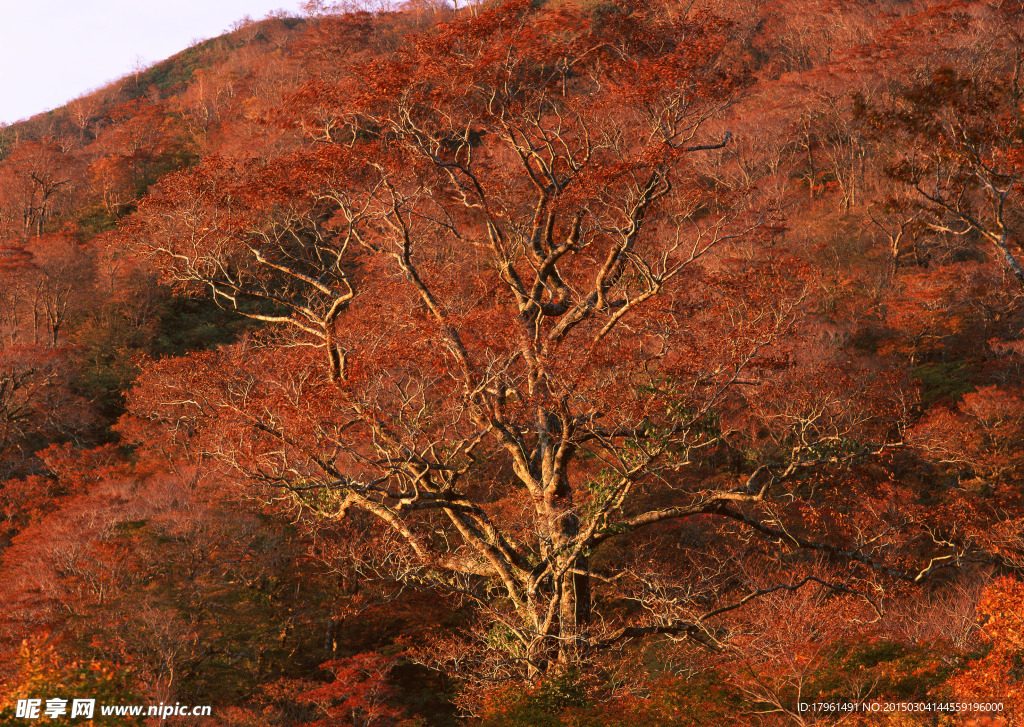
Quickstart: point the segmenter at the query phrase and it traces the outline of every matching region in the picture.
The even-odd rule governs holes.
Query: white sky
[[[192,45],[193,41],[218,36],[246,14],[257,20],[278,8],[298,16],[301,0],[0,0],[0,123],[10,123],[63,105],[68,101],[131,72],[139,58],[147,67]]]

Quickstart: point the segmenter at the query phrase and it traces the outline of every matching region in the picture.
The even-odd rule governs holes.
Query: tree
[[[1023,430],[1024,404],[1019,389],[1009,390],[994,386],[988,386],[964,395],[955,412],[941,407],[933,411],[919,423],[915,430],[913,440],[930,453],[933,460],[957,469],[963,469],[976,476],[999,480],[1019,480],[1021,463],[1019,453]]]
[[[876,574],[917,583],[960,557],[909,521],[896,522],[863,493],[881,465],[847,468],[898,445],[906,403],[902,380],[882,365],[855,363],[801,343],[805,296],[801,265],[765,242],[777,230],[770,210],[745,207],[747,189],[727,187],[702,165],[731,138],[714,120],[729,105],[739,81],[717,65],[727,37],[722,23],[634,1],[588,13],[516,0],[410,40],[393,57],[358,65],[331,89],[316,85],[295,95],[283,112],[296,127],[317,130],[308,148],[269,162],[240,163],[218,158],[162,180],[126,231],[179,287],[208,289],[217,303],[267,325],[234,347],[150,365],[130,398],[134,416],[164,425],[143,438],[171,438],[198,456],[227,463],[249,495],[294,507],[328,532],[336,527],[360,532],[360,572],[407,585],[440,589],[473,610],[469,635],[434,650],[463,673],[491,679],[558,671],[634,638],[662,634],[717,645],[721,617],[767,594],[817,585],[866,600]],[[773,587],[755,586],[733,567],[746,557],[770,562],[788,550],[827,553],[838,562],[835,579],[782,577]],[[887,561],[886,548],[899,538],[936,555],[917,568]],[[686,533],[698,544],[681,564],[671,558],[667,542]],[[625,603],[643,603],[642,615],[631,614]]]
[[[79,143],[84,144],[88,135],[95,124],[104,100],[100,92],[96,91],[82,95],[67,104],[67,114],[73,125],[79,132]]]
[[[68,234],[55,234],[38,238],[28,247],[33,256],[34,277],[32,288],[34,343],[39,343],[40,317],[45,323],[49,347],[57,347],[61,331],[68,319],[86,307],[85,298],[92,281],[92,256],[75,240]]]
[[[91,423],[91,416],[87,404],[72,392],[68,384],[74,363],[67,351],[52,350],[31,346],[13,346],[0,351],[0,473],[5,479],[34,466],[32,456],[42,441],[72,437],[88,428]]]
[[[22,142],[8,155],[0,168],[0,183],[7,193],[4,205],[8,216],[12,223],[11,232],[28,239],[31,235],[42,236],[48,220],[71,195],[77,183],[78,165],[75,159],[53,144],[34,142]]]
[[[1016,85],[1008,75],[972,78],[960,76],[952,66],[937,67],[930,81],[906,87],[890,108],[880,112],[865,109],[876,135],[885,134],[892,145],[890,175],[912,188],[927,211],[932,231],[959,236],[972,235],[992,246],[1020,285],[1024,285],[1024,270],[1019,262],[1020,247],[1012,232],[1020,213],[1016,193],[1021,184],[1024,160]]]
[[[185,140],[181,120],[169,114],[165,104],[137,99],[117,107],[110,112],[113,124],[100,133],[96,143],[101,155],[90,167],[93,183],[108,214],[112,216],[123,214],[126,206],[131,204],[144,194],[148,186],[163,173],[181,166],[189,159],[192,152]]]
[[[315,706],[318,715],[323,718],[311,723],[312,727],[382,727],[395,724],[401,716],[401,711],[388,702],[393,700],[395,689],[387,683],[387,675],[395,663],[378,654],[359,654],[346,659],[326,662],[320,666],[322,670],[330,671],[333,676],[333,682],[316,686],[298,695],[297,701]]]
[[[12,346],[25,334],[28,327],[26,320],[30,315],[28,311],[31,294],[31,280],[34,276],[35,268],[31,252],[23,245],[3,245],[0,249],[0,278],[3,284],[0,294],[0,320],[7,343]]]
[[[1024,628],[1024,588],[1019,580],[1007,577],[998,579],[986,590],[977,610],[982,624],[982,640],[990,648],[983,657],[971,661],[967,669],[950,679],[948,685],[955,694],[966,696],[976,703],[1000,702],[1007,715],[1016,716],[1024,712],[1024,692],[1021,688],[1019,675],[1021,652],[1024,648]],[[995,717],[989,724],[1007,724],[1003,714],[987,714],[978,712],[978,718]]]

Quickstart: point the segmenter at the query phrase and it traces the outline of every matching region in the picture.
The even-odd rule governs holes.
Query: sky
[[[259,20],[276,9],[299,15],[300,0],[0,0],[3,15],[0,27],[0,123],[10,123],[63,105],[71,100],[132,72],[139,62],[148,67],[190,46],[193,42],[222,34],[236,21],[246,16]]]

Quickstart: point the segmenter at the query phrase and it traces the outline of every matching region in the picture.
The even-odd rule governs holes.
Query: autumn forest
[[[26,725],[25,699],[95,699],[99,704],[210,704],[210,716],[42,716],[41,723],[306,727],[598,727],[1024,724],[1024,7],[999,0],[477,0],[364,6],[310,1],[303,15],[239,21],[231,31],[29,120],[0,128],[0,725]]]

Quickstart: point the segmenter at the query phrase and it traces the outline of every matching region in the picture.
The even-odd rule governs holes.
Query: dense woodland
[[[1010,725],[1024,718],[1024,106],[1024,11],[1017,2],[904,0],[667,0],[513,0],[368,9],[308,2],[305,16],[254,20],[48,113],[0,129],[0,723],[14,725],[17,698],[82,695],[108,703],[213,704],[213,717],[177,724],[308,726]],[[1005,711],[825,715],[798,711],[799,702],[1002,702]]]

